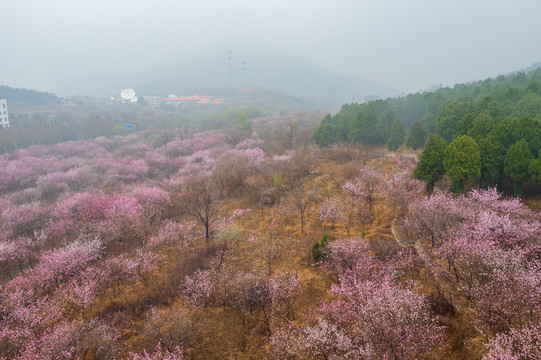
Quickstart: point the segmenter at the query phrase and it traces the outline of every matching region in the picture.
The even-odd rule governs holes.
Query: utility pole
[[[247,65],[246,61],[243,61],[241,62],[243,74],[243,87],[246,87],[246,68],[247,70],[246,63]]]
[[[229,94],[230,100],[232,97],[232,73],[231,75],[232,67],[232,51],[228,51],[229,69]]]
[[[242,99],[244,104],[246,101],[246,68],[246,61],[242,61],[241,63],[242,67],[241,66],[243,76],[242,81],[243,88],[242,91]]]

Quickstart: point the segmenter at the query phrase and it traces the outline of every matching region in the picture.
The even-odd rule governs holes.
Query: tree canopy
[[[515,195],[522,195],[522,182],[528,178],[529,173],[528,173],[530,162],[533,158],[533,156],[528,146],[527,140],[522,139],[510,147],[507,151],[504,160],[504,171],[513,181]]]
[[[460,136],[467,136],[476,143],[480,156],[480,176],[474,176],[482,186],[502,186],[512,181],[517,187],[529,178],[523,174],[528,173],[534,181],[539,180],[537,174],[541,172],[541,165],[534,162],[530,170],[530,162],[538,159],[541,146],[541,68],[526,73],[518,73],[466,84],[458,84],[454,86],[421,93],[411,94],[401,98],[388,99],[359,104],[347,104],[335,115],[327,115],[314,133],[314,139],[320,146],[327,146],[337,142],[350,141],[370,146],[387,144],[390,150],[395,150],[401,145],[399,130],[393,131],[392,126],[399,120],[407,134],[406,145],[414,150],[423,146],[426,133],[437,133],[448,145]],[[513,170],[504,171],[504,159],[511,146],[523,139],[532,155],[527,169],[523,164],[519,175]],[[428,177],[427,189],[433,186],[432,176]],[[424,168],[418,175],[427,174],[428,169]],[[517,156],[515,148],[511,153]]]
[[[429,134],[422,154],[421,155],[420,160],[413,174],[414,178],[421,180],[426,182],[426,188],[427,192],[432,192],[435,183],[441,179],[445,174],[445,170],[443,162],[446,146],[445,140],[436,134]]]
[[[427,133],[420,121],[415,121],[412,125],[409,130],[408,135],[406,139],[406,146],[415,150],[423,147],[426,141]]]
[[[60,99],[54,94],[45,92],[41,92],[34,90],[23,89],[17,88],[13,88],[6,86],[0,85],[0,99],[6,99],[10,102],[16,102],[34,105],[42,105],[60,103]]]
[[[474,139],[466,135],[463,135],[452,141],[446,149],[443,161],[445,169],[452,183],[453,189],[456,192],[460,193],[464,191],[464,184],[471,184],[480,178],[481,174],[481,167],[479,147],[478,146]]]
[[[405,135],[405,131],[402,122],[398,119],[396,119],[393,124],[391,129],[391,133],[387,143],[387,148],[391,151],[395,151],[404,143]]]

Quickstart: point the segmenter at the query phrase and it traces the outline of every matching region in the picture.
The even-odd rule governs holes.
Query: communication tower
[[[9,121],[9,116],[7,106],[7,100],[5,99],[0,99],[0,127],[3,128],[7,128],[10,126]]]
[[[232,51],[229,50],[228,52],[229,68],[229,96],[231,99],[232,95],[232,57]]]

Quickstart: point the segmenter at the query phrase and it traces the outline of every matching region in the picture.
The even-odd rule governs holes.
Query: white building
[[[4,128],[8,128],[9,126],[9,118],[7,106],[7,100],[5,99],[0,99],[0,127]]]

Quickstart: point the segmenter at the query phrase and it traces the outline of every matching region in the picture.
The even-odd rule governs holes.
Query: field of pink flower
[[[506,199],[495,190],[475,190],[457,197],[445,192],[425,195],[422,184],[410,177],[415,164],[409,157],[379,158],[373,152],[351,146],[322,149],[298,142],[294,115],[251,119],[255,131],[210,131],[189,135],[180,131],[167,135],[145,131],[126,136],[31,147],[0,157],[0,359],[152,359],[257,358],[288,359],[460,359],[532,359],[540,357],[541,249],[541,217],[516,199]],[[401,239],[392,238],[391,223],[396,225]]]

